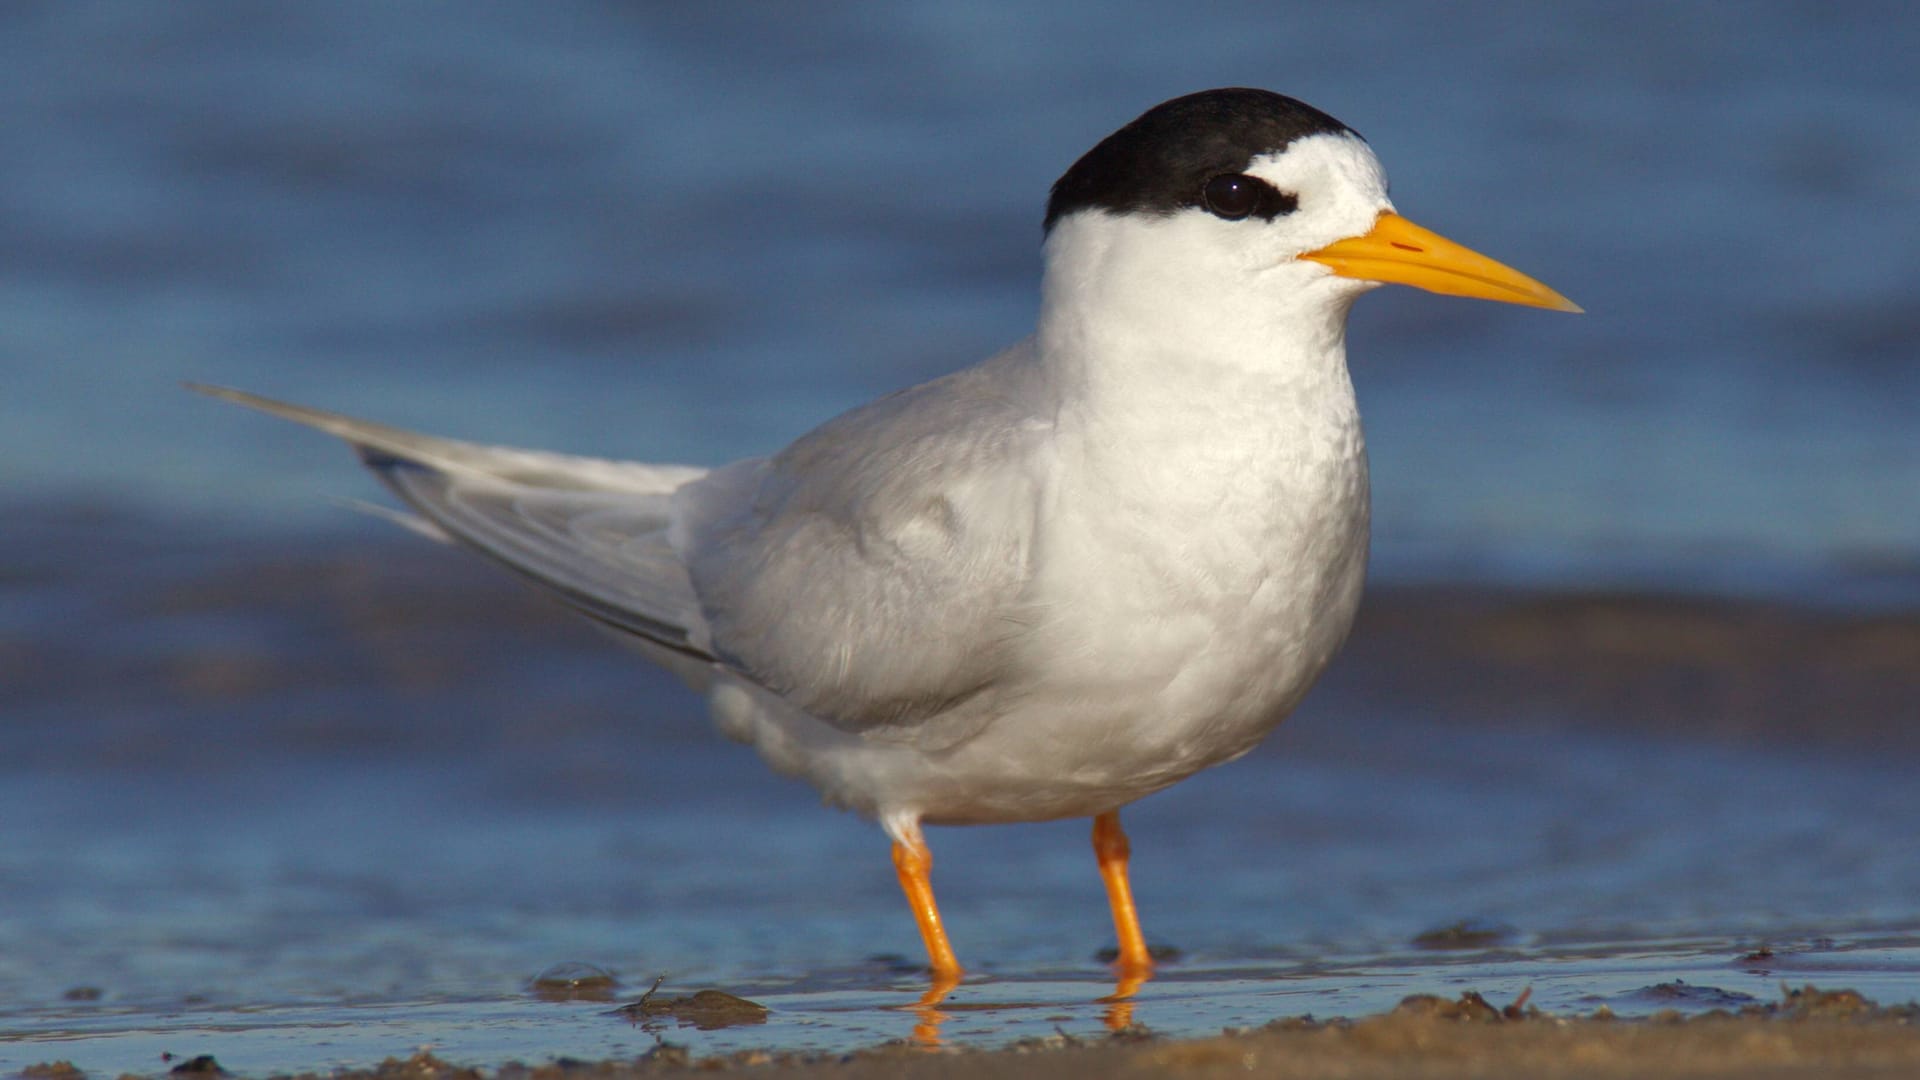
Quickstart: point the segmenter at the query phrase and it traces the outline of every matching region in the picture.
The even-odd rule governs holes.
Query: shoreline
[[[999,1048],[931,1048],[903,1040],[841,1054],[758,1049],[702,1057],[665,1038],[638,1058],[589,1061],[565,1058],[533,1067],[516,1061],[484,1066],[448,1062],[427,1049],[371,1067],[294,1073],[287,1080],[606,1080],[687,1073],[857,1080],[869,1078],[1039,1078],[1097,1076],[1204,1078],[1218,1076],[1291,1077],[1682,1077],[1875,1078],[1913,1075],[1920,1066],[1920,1004],[1880,1006],[1855,991],[1783,986],[1780,1000],[1686,1016],[1671,1009],[1641,1020],[1616,1019],[1604,1006],[1584,1016],[1552,1015],[1526,1005],[1527,994],[1499,1007],[1470,990],[1454,998],[1414,994],[1388,1012],[1356,1019],[1281,1018],[1258,1028],[1230,1030],[1213,1037],[1166,1039],[1136,1025],[1095,1040],[1066,1035],[1024,1039]],[[155,1074],[189,1078],[229,1075],[212,1053],[196,1056]],[[28,1066],[19,1073],[30,1080],[84,1080],[86,1073],[58,1059]]]

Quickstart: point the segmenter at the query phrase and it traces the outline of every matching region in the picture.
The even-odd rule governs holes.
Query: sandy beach
[[[1604,1012],[1584,1017],[1555,1017],[1517,1003],[1498,1008],[1471,991],[1456,999],[1416,995],[1386,1014],[1353,1020],[1280,1019],[1258,1029],[1229,1031],[1213,1038],[1164,1039],[1136,1026],[1097,1040],[1063,1035],[1030,1039],[999,1050],[942,1051],[907,1042],[836,1055],[759,1050],[704,1057],[668,1040],[633,1060],[585,1061],[569,1059],[535,1067],[513,1063],[482,1069],[443,1060],[430,1052],[389,1059],[375,1068],[299,1074],[294,1080],[602,1080],[682,1074],[775,1076],[827,1080],[975,1078],[1135,1077],[1408,1078],[1681,1078],[1757,1077],[1847,1080],[1912,1076],[1920,1066],[1920,1005],[1884,1009],[1850,991],[1825,991],[1783,988],[1779,1002],[1687,1017],[1673,1011],[1638,1021],[1617,1020]],[[63,1061],[30,1065],[20,1073],[31,1080],[81,1080],[83,1073]],[[187,1077],[228,1075],[212,1055],[179,1063],[160,1075]]]

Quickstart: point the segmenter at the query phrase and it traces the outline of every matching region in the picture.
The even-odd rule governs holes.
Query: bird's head
[[[1221,88],[1164,102],[1103,140],[1074,164],[1053,186],[1046,216],[1049,297],[1109,312],[1122,305],[1160,309],[1176,324],[1182,316],[1215,319],[1256,307],[1272,318],[1295,319],[1319,312],[1342,316],[1354,295],[1381,284],[1400,283],[1442,293],[1571,311],[1581,309],[1540,282],[1422,228],[1394,212],[1380,164],[1363,138],[1334,118],[1294,99],[1262,90]]]

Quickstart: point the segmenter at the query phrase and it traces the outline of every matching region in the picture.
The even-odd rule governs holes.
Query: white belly
[[[929,821],[1009,820],[1088,815],[1115,807],[1249,751],[1296,706],[1345,639],[1357,608],[1364,576],[1367,541],[1364,456],[1338,481],[1342,497],[1312,502],[1326,511],[1305,521],[1278,514],[1258,530],[1212,529],[1208,518],[1194,518],[1184,541],[1148,550],[1078,554],[1064,537],[1053,595],[1073,598],[1055,619],[1035,627],[1027,683],[992,726],[940,764],[955,780],[952,804],[924,806]]]
[[[727,732],[755,745],[774,767],[814,782],[830,802],[875,815],[908,814],[934,824],[991,823],[1092,815],[1110,810],[1250,750],[1296,706],[1344,640],[1357,608],[1365,569],[1368,521],[1365,455],[1355,426],[1353,442],[1318,469],[1296,474],[1310,490],[1248,488],[1237,500],[1202,492],[1217,512],[1203,515],[1177,505],[1143,505],[1130,521],[1123,508],[1096,499],[1056,507],[1036,557],[1034,601],[1001,685],[959,708],[985,712],[970,738],[931,750],[914,742],[840,732],[745,684],[722,686],[715,694],[715,714]]]
[[[1006,628],[983,686],[939,715],[896,729],[839,730],[754,687],[723,679],[714,692],[716,717],[727,732],[756,746],[774,767],[814,782],[830,802],[886,818],[919,818],[931,823],[989,823],[1090,815],[1105,812],[1249,750],[1296,706],[1345,638],[1357,607],[1365,568],[1368,528],[1368,479],[1363,433],[1337,341],[1337,337],[1309,357],[1202,358],[1168,371],[1159,352],[1113,353],[1047,417],[1043,456],[1020,463],[1019,473],[1039,479],[1024,552],[1028,577],[1017,604],[995,616]]]

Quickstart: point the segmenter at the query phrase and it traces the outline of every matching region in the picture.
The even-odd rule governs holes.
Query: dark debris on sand
[[[723,991],[709,989],[682,996],[664,996],[657,994],[664,976],[638,1000],[618,1009],[617,1013],[645,1026],[647,1021],[671,1019],[684,1026],[692,1026],[702,1031],[765,1023],[770,1011],[766,1006]]]

